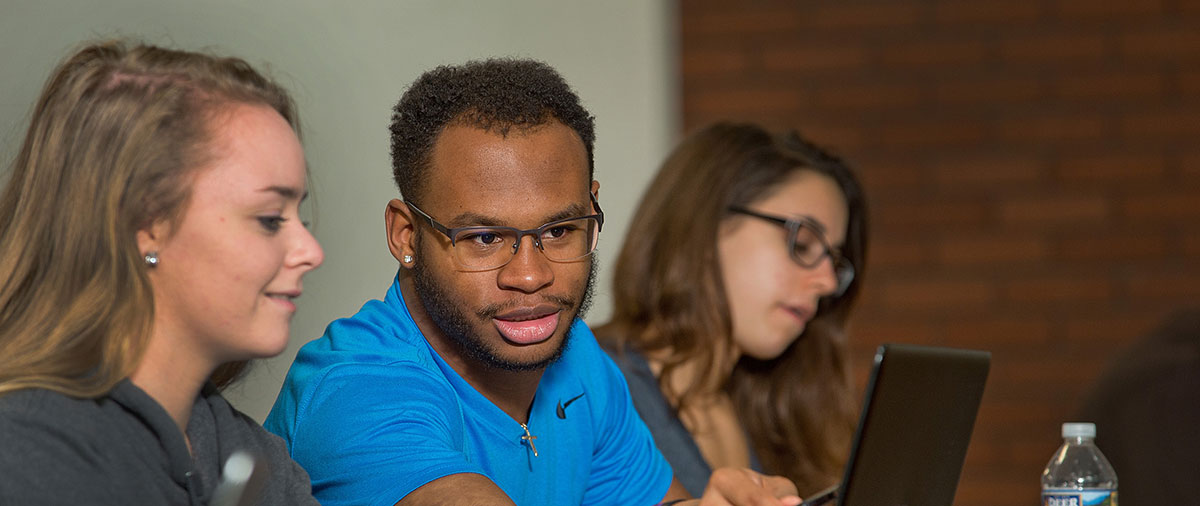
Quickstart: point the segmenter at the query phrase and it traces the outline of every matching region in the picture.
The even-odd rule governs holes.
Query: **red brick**
[[[861,4],[830,3],[811,6],[803,10],[809,23],[815,27],[829,29],[854,29],[892,27],[914,25],[920,20],[921,7],[917,4],[889,3]]]
[[[854,381],[861,390],[877,343],[900,340],[993,349],[993,369],[955,503],[962,506],[1020,506],[1038,502],[1037,474],[1057,445],[1059,424],[1071,417],[1084,391],[1122,346],[1151,328],[1167,308],[1197,300],[1200,218],[1175,198],[1200,186],[1200,152],[1187,116],[1200,117],[1200,49],[1185,44],[1195,29],[1200,0],[1064,1],[968,0],[900,3],[872,0],[826,3],[844,11],[901,9],[911,16],[874,20],[853,15],[836,23],[823,8],[782,0],[735,2],[685,0],[679,7],[685,13],[717,9],[720,13],[788,11],[792,20],[739,18],[733,26],[714,26],[708,35],[685,29],[682,51],[747,50],[746,70],[734,70],[731,61],[713,57],[711,73],[682,78],[686,122],[728,117],[762,122],[776,128],[796,126],[813,138],[844,150],[867,187],[872,216],[872,244],[864,294],[850,329]],[[969,240],[996,236],[1045,243],[1033,252],[1042,257],[1022,263],[944,263],[942,239]],[[750,92],[791,91],[798,96],[782,108],[750,104],[708,104],[698,111],[696,98],[741,88]],[[1101,292],[1070,292],[1070,283],[1100,282],[1112,297],[1076,303],[1014,302],[1014,277],[1032,297],[1053,296],[1053,285],[1039,293],[1033,283],[1065,283],[1056,296],[1087,298]],[[922,86],[917,102],[870,95],[873,82]],[[951,41],[986,49],[979,63],[967,56],[920,49]],[[1029,203],[1060,198],[1075,205],[1075,215]],[[1157,195],[1179,208],[1161,207]],[[1145,8],[1165,10],[1159,17]],[[1154,125],[1166,116],[1168,127]]]
[[[1082,237],[1069,237],[1060,239],[1057,248],[1059,258],[1070,261],[1117,261],[1152,260],[1164,256],[1167,252],[1167,241],[1163,236],[1144,232],[1135,234],[1117,232],[1090,235]]]
[[[1123,136],[1132,138],[1145,137],[1159,138],[1176,136],[1181,137],[1187,137],[1190,141],[1200,136],[1200,113],[1194,109],[1178,109],[1169,111],[1158,111],[1133,114],[1121,120],[1121,132]]]
[[[975,145],[979,143],[987,137],[984,127],[978,124],[962,124],[949,121],[906,124],[893,124],[880,128],[881,144],[886,147],[899,148],[927,148],[933,146],[943,147],[952,146]]]
[[[1107,121],[1102,116],[1061,116],[1059,117],[1034,117],[1017,119],[1005,121],[998,125],[998,134],[1005,141],[1044,142],[1078,141],[1099,139],[1107,130]]]
[[[963,81],[954,81],[939,83],[935,89],[935,99],[940,103],[953,105],[972,104],[980,104],[989,106],[1032,101],[1041,97],[1044,92],[1044,87],[1036,78],[1019,78],[996,76],[991,76],[982,79]]]
[[[1134,274],[1128,281],[1128,288],[1129,296],[1139,299],[1165,299],[1173,301],[1200,300],[1200,273],[1194,272],[1177,272],[1166,274]]]
[[[1181,181],[1193,181],[1200,179],[1200,152],[1188,153],[1182,155],[1180,160],[1178,169]]]
[[[1085,17],[1106,17],[1118,22],[1127,22],[1130,16],[1141,15],[1154,15],[1161,14],[1163,10],[1163,4],[1161,0],[1058,0],[1053,7],[1057,14],[1065,18],[1077,19]]]
[[[965,227],[972,226],[977,227],[983,224],[987,218],[987,209],[983,202],[948,202],[926,201],[907,203],[882,203],[872,206],[871,216],[877,233],[882,234],[890,230],[902,233],[912,229],[927,230],[935,230],[940,227],[952,226]]]
[[[1122,313],[1117,316],[1071,316],[1064,324],[1064,339],[1073,342],[1093,343],[1098,346],[1104,346],[1116,352],[1150,332],[1160,316],[1140,315]]]
[[[900,267],[908,267],[921,265],[928,261],[931,255],[924,242],[893,240],[879,240],[870,244],[869,265],[870,269],[882,269]]]
[[[1060,76],[1053,86],[1055,93],[1058,97],[1071,100],[1088,99],[1128,100],[1130,99],[1162,96],[1166,88],[1166,79],[1164,75],[1156,73],[1131,73],[1125,70],[1115,70],[1107,73],[1086,75],[1071,74]]]
[[[882,194],[895,193],[897,186],[903,189],[916,187],[924,185],[927,178],[927,169],[924,164],[914,163],[907,163],[893,159],[884,158],[878,159],[861,160],[856,163],[858,175],[868,194]]]
[[[681,17],[681,30],[689,37],[700,35],[735,35],[758,34],[769,32],[795,33],[801,26],[801,21],[804,16],[803,10],[794,7],[774,9],[733,9],[712,13],[698,13],[694,15],[685,15]]]
[[[765,69],[771,71],[808,72],[815,71],[840,70],[865,67],[868,62],[868,52],[864,47],[851,45],[818,45],[816,46],[784,47],[767,49],[762,52],[762,61]]]
[[[813,115],[807,115],[802,123],[793,119],[789,123],[788,129],[797,129],[807,138],[825,147],[836,155],[840,156],[844,153],[848,153],[854,148],[862,146],[867,142],[866,131],[858,125],[842,123],[836,123],[832,120],[826,120]]]
[[[1193,23],[1187,25],[1174,28],[1159,26],[1145,32],[1125,35],[1119,38],[1118,43],[1122,56],[1128,59],[1134,60],[1150,57],[1196,62],[1200,58],[1197,54],[1200,50],[1200,32]]]
[[[876,288],[882,291],[884,303],[889,310],[903,312],[918,310],[931,311],[939,311],[973,309],[977,310],[986,308],[996,300],[995,289],[988,283],[980,281],[951,281],[921,280],[908,282],[894,281],[883,283]]]
[[[1192,234],[1181,238],[1183,253],[1188,256],[1200,258],[1200,233]]]
[[[921,90],[915,86],[892,84],[857,84],[826,88],[813,94],[815,105],[822,108],[842,110],[849,109],[879,109],[915,106],[921,100]]]
[[[1044,304],[1053,303],[1099,302],[1111,300],[1114,296],[1115,290],[1112,281],[1105,279],[1081,277],[1071,277],[1067,278],[1031,279],[1010,281],[1004,288],[1004,294],[1008,299],[1019,302]]]
[[[1049,423],[1053,423],[1054,418],[1043,410],[1038,409],[1039,403],[1026,399],[1002,400],[985,397],[985,402],[981,403],[977,419],[977,425],[1011,429],[1015,426],[1027,426]],[[994,362],[994,367],[1002,367],[1008,364]],[[1003,456],[1011,458],[1012,452],[1002,452]]]
[[[1106,366],[1107,361],[1101,358],[1077,356],[1066,356],[1050,353],[1043,353],[1040,358],[1023,359],[1020,363],[1010,363],[1008,367],[993,366],[990,381],[1003,382],[1016,385],[1041,386],[1065,383],[1073,385],[1081,392],[1084,385],[1090,384]]]
[[[941,159],[934,165],[935,179],[941,186],[954,187],[969,186],[990,189],[997,185],[1027,185],[1037,183],[1043,179],[1046,165],[1043,159],[1031,156],[1027,157],[996,155],[994,156],[978,156]]]
[[[1060,160],[1058,164],[1058,175],[1062,181],[1073,184],[1084,183],[1101,183],[1106,184],[1135,182],[1135,181],[1155,183],[1160,181],[1165,173],[1166,159],[1159,153],[1110,153],[1105,154],[1069,157]]]
[[[1015,263],[1026,263],[1044,260],[1048,255],[1049,248],[1045,240],[1037,237],[1013,237],[1008,235],[976,238],[959,238],[943,239],[937,246],[937,259],[943,263],[952,265],[975,264],[991,265]]]
[[[1075,402],[1081,395],[1085,384],[1097,372],[1089,372],[1085,380],[1064,382],[1060,379],[1054,379],[1049,382],[1056,387],[1050,388],[1045,382],[1048,375],[1042,371],[1048,366],[1038,364],[1048,358],[1061,360],[1060,368],[1084,360],[1079,357],[1073,357],[1045,346],[1031,346],[1023,350],[1004,348],[993,349],[992,365],[993,377],[989,379],[988,395],[993,399],[1006,401],[1017,400],[1025,400],[1055,411],[1067,411],[1062,406]],[[1009,428],[1001,430],[993,430],[991,434],[1003,437],[1011,437],[1016,430]],[[1006,376],[1000,377],[1000,363],[1008,370]],[[1035,371],[1017,371],[1024,368],[1028,364],[1035,367]],[[1099,360],[1094,360],[1096,367],[1100,367]],[[1021,374],[1027,374],[1028,378]]]
[[[999,49],[1000,56],[1006,61],[1019,64],[1028,63],[1048,63],[1065,64],[1071,66],[1084,62],[1095,62],[1104,58],[1107,50],[1105,37],[1098,35],[1049,35],[1037,37],[1022,37],[1002,42]]]
[[[1028,319],[1006,318],[986,318],[974,319],[967,322],[946,324],[946,333],[961,342],[978,343],[994,346],[1006,347],[1011,346],[1022,347],[1045,342],[1050,338],[1050,328],[1048,324],[1042,321]]]
[[[682,59],[682,68],[684,76],[693,76],[745,72],[749,66],[748,56],[742,51],[723,49],[715,49],[711,50],[696,50],[686,52]]]
[[[711,112],[720,114],[756,112],[761,111],[773,111],[781,109],[798,109],[804,100],[800,93],[790,90],[758,89],[730,89],[728,90],[715,90],[696,93],[690,105],[698,112]]]
[[[878,343],[893,342],[916,343],[929,343],[939,339],[941,331],[934,325],[923,323],[910,323],[898,322],[876,323],[858,321],[849,323],[848,331],[851,340],[860,343],[865,342],[870,343],[868,350],[873,349]]]
[[[938,24],[955,26],[970,23],[1011,25],[1036,21],[1042,16],[1042,7],[1039,2],[1015,2],[1002,0],[964,1],[937,2],[933,8],[934,21]]]
[[[1002,202],[999,209],[1000,217],[1005,223],[1024,226],[1035,225],[1071,225],[1101,223],[1108,218],[1111,213],[1109,201],[1101,196],[1055,194],[1043,197],[1028,197]]]
[[[1121,206],[1124,216],[1133,220],[1195,219],[1200,218],[1200,192],[1195,191],[1186,192],[1162,193],[1126,197],[1122,202]]]
[[[1200,94],[1200,71],[1180,71],[1178,81],[1181,95],[1194,97]]]
[[[986,50],[982,42],[967,39],[951,41],[923,41],[919,42],[886,46],[880,50],[880,58],[883,64],[889,66],[910,69],[914,67],[933,66],[945,67],[978,64],[985,60]]]

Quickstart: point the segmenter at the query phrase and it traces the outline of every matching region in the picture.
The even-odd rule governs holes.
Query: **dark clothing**
[[[106,396],[94,399],[81,399],[42,389],[21,390],[0,396],[0,505],[112,505],[195,506],[208,504],[220,477],[219,468],[234,450],[247,450],[268,465],[267,482],[258,499],[261,505],[314,505],[307,474],[288,455],[282,441],[245,415],[233,409],[210,384],[196,400],[187,429],[194,453],[189,455],[187,443],[171,417],[152,397],[125,379]]]
[[[1194,485],[1200,481],[1200,435],[1196,432],[1200,424],[1200,309],[1175,314],[1162,327],[1121,354],[1091,390],[1080,413],[1080,421],[1092,421],[1097,425],[1097,445],[1113,466],[1118,478],[1119,499],[1122,506],[1176,505],[1199,504]]]
[[[701,497],[713,470],[701,453],[694,439],[682,423],[660,390],[657,380],[644,357],[630,348],[617,352],[609,340],[601,340],[601,345],[614,361],[625,377],[635,408],[650,430],[656,445],[664,455],[671,466],[675,476],[693,497]],[[763,473],[761,464],[752,447],[749,456],[751,469]]]

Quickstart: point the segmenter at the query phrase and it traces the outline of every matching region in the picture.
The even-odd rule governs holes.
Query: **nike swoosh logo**
[[[565,404],[560,400],[557,405],[556,414],[559,419],[566,419],[565,408],[580,398],[584,396],[584,393],[582,393],[577,396],[567,400]]]

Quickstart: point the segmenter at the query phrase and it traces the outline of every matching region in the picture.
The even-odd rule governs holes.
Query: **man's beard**
[[[577,308],[565,321],[569,327],[563,339],[553,352],[546,356],[529,361],[517,361],[502,356],[493,344],[475,331],[465,305],[442,287],[447,285],[440,283],[422,262],[416,262],[412,271],[415,289],[426,312],[433,322],[456,346],[468,358],[495,369],[517,372],[540,370],[560,358],[571,339],[573,331],[570,327],[577,318],[583,318],[591,304],[597,265],[594,255],[590,260],[588,276],[578,306],[572,298],[548,295],[542,296],[546,300],[568,311],[573,307]],[[488,321],[505,309],[504,305],[494,304],[475,310],[476,321]]]

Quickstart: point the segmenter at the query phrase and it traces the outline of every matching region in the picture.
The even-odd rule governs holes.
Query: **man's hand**
[[[794,484],[786,478],[775,476],[767,476],[748,469],[732,468],[722,468],[714,471],[699,502],[691,503],[700,506],[796,506],[802,503]]]

